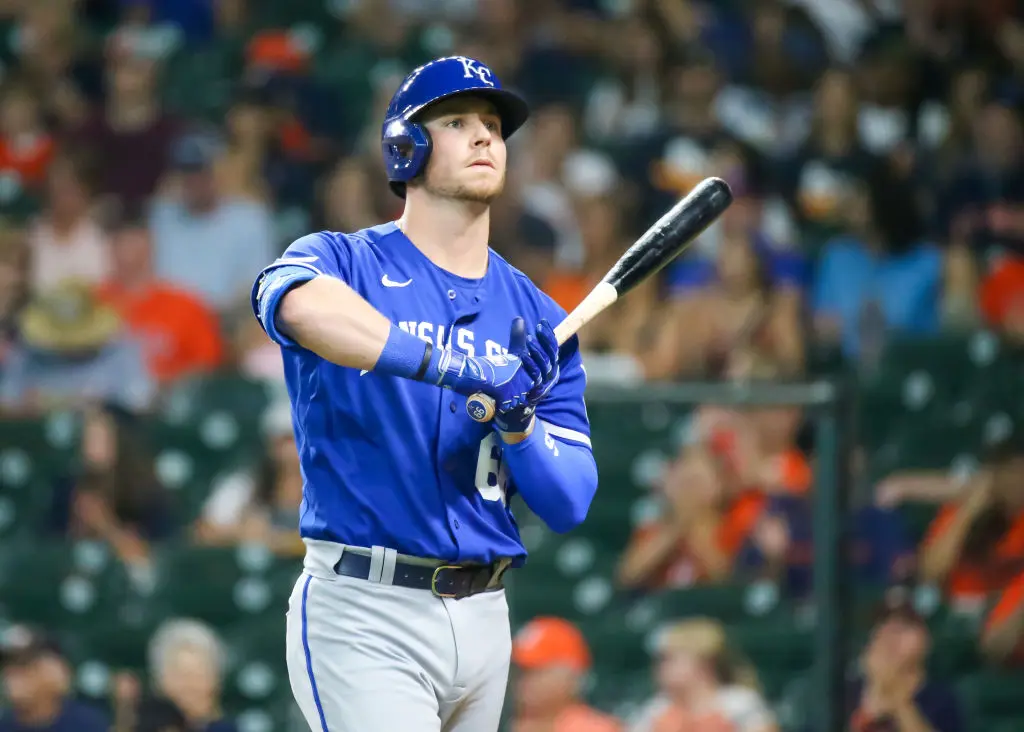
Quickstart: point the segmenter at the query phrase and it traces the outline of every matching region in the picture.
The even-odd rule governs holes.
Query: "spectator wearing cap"
[[[220,141],[212,134],[196,133],[181,138],[174,145],[172,163],[176,176],[175,185],[154,200],[150,217],[150,226],[154,237],[156,274],[160,279],[192,292],[222,314],[248,305],[251,274],[276,256],[273,219],[267,207],[257,202],[223,194],[214,171],[215,162],[221,151]]]
[[[678,622],[661,630],[657,645],[658,658],[655,673],[658,692],[638,713],[629,728],[630,732],[778,732],[773,714],[759,691],[757,676],[751,664],[730,646],[725,629],[717,620],[699,617]]]
[[[555,617],[538,617],[526,624],[516,635],[513,641],[512,660],[518,671],[514,694],[515,708],[511,732],[621,732],[623,726],[617,719],[594,710],[581,701],[582,683],[591,665],[590,650],[581,632],[571,622]]]
[[[10,708],[0,713],[0,732],[108,732],[111,723],[101,711],[72,698],[72,674],[68,664],[55,640],[40,630],[23,626],[14,626],[7,629],[0,641],[0,664],[2,668],[4,692]]]
[[[195,525],[194,534],[199,544],[222,545],[244,542],[259,542],[284,555],[300,555],[305,550],[298,534],[299,510],[302,499],[303,483],[293,430],[289,402],[280,399],[267,410],[262,426],[265,445],[264,456],[255,470],[232,473],[216,481]]]
[[[161,108],[158,86],[161,58],[165,50],[146,29],[124,29],[111,36],[106,46],[105,97],[102,108],[91,115],[70,135],[71,146],[92,152],[103,164],[100,174],[99,188],[101,193],[110,196],[121,206],[131,209],[142,204],[156,191],[166,168],[172,142],[180,133],[181,121]]]
[[[116,309],[131,334],[142,346],[150,372],[155,380],[163,385],[192,374],[208,372],[218,367],[224,359],[224,344],[217,315],[198,296],[175,285],[158,280],[154,272],[151,236],[145,220],[138,218],[124,218],[114,226],[111,238],[112,275],[98,290],[99,299]]]
[[[146,411],[155,397],[155,384],[150,376],[140,347],[126,335],[116,310],[98,300],[90,285],[71,282],[44,295],[33,297],[17,317],[19,340],[10,350],[0,376],[0,408],[12,413],[37,414],[49,409],[78,407],[90,403],[108,401],[132,410]]]
[[[151,638],[148,648],[149,675],[153,685],[154,698],[174,705],[188,723],[186,728],[192,732],[238,732],[235,723],[224,715],[221,705],[221,689],[226,660],[226,654],[221,640],[212,628],[196,620],[176,618],[167,621],[160,626]]]
[[[848,700],[849,729],[854,732],[961,732],[967,728],[962,709],[951,689],[927,677],[926,661],[930,650],[931,639],[927,625],[914,609],[904,588],[893,588],[883,604],[867,645],[860,659],[860,677],[850,684]]]

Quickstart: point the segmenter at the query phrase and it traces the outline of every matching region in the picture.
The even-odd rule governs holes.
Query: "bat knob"
[[[473,420],[482,423],[488,422],[494,417],[496,410],[496,406],[494,400],[482,393],[476,393],[467,398],[466,406],[467,412]]]

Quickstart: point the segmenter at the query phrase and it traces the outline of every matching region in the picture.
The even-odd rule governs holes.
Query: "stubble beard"
[[[424,190],[433,197],[443,199],[462,202],[489,205],[502,194],[505,184],[505,174],[503,173],[499,181],[492,183],[488,181],[474,184],[470,184],[458,182],[452,183],[438,183],[432,180],[429,174],[424,179]]]

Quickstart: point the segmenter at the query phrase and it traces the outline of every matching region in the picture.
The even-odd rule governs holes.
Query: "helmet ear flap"
[[[382,150],[390,181],[394,184],[400,184],[404,194],[404,184],[424,171],[432,146],[431,140],[428,132],[422,125],[401,119],[395,119],[386,124],[382,137]]]

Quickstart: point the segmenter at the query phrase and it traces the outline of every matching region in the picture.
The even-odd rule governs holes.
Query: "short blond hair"
[[[745,657],[730,645],[725,627],[716,619],[705,617],[695,617],[675,622],[666,626],[660,631],[657,645],[659,652],[663,654],[684,653],[692,655],[710,664],[721,682],[727,684],[735,684],[759,691],[760,687],[758,676],[755,668]]]

